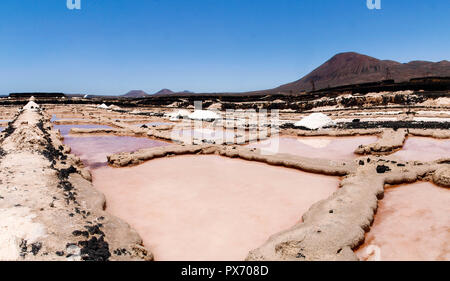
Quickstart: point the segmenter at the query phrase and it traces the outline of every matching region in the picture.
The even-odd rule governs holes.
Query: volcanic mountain
[[[176,92],[174,92],[169,89],[163,89],[159,91],[156,93],[152,95],[154,96],[158,96],[171,95],[175,93]]]
[[[280,86],[267,92],[297,93],[303,91],[317,90],[332,87],[369,82],[376,82],[388,79],[392,79],[396,82],[401,82],[408,81],[413,78],[432,76],[450,76],[450,61],[433,62],[423,61],[412,61],[408,63],[404,63],[388,60],[381,60],[368,56],[352,52],[346,53],[339,53],[304,77],[297,81]]]
[[[133,98],[137,98],[149,96],[147,93],[141,90],[133,90],[129,92],[126,94],[122,96],[124,97]]]

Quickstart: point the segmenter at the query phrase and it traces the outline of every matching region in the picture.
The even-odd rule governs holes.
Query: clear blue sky
[[[382,10],[368,10],[365,0],[82,0],[82,9],[78,11],[66,9],[66,0],[0,0],[0,94],[23,91],[61,91],[69,93],[123,94],[132,89],[140,89],[153,93],[162,88],[169,88],[176,91],[189,90],[198,92],[255,90],[271,88],[300,78],[338,52],[355,51],[382,59],[391,59],[403,62],[419,59],[437,61],[450,59],[450,0],[381,0]]]

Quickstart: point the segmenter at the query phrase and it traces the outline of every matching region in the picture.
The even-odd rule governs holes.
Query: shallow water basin
[[[336,137],[294,137],[283,136],[279,137],[274,137],[264,141],[249,144],[248,147],[253,148],[258,148],[268,153],[284,153],[313,158],[320,158],[334,160],[349,160],[359,157],[353,152],[362,144],[369,144],[377,141],[377,137],[375,136]]]
[[[169,143],[145,138],[118,136],[99,136],[87,137],[83,136],[77,137],[68,136],[64,138],[64,143],[70,146],[73,154],[79,156],[84,163],[91,168],[107,165],[107,156],[115,153],[126,152],[131,152],[146,148],[169,145]]]
[[[438,139],[423,137],[408,137],[406,140],[403,149],[393,154],[393,155],[403,160],[408,161],[418,160],[419,161],[432,161],[437,160],[441,158],[450,157],[450,140],[446,139]]]
[[[169,158],[155,159],[138,166],[126,168],[101,167],[92,171],[94,186],[106,195],[108,212],[123,219],[136,229],[143,239],[144,245],[154,253],[156,260],[244,260],[250,250],[260,246],[272,235],[289,228],[301,221],[301,217],[313,203],[328,197],[338,189],[339,179],[335,177],[322,176],[285,168],[271,166],[266,164],[216,156],[179,156]]]
[[[356,253],[362,260],[403,261],[423,261],[450,260],[450,190],[436,186],[427,182],[419,182],[413,184],[389,187],[385,191],[384,199],[379,201],[379,207],[371,230],[366,235],[365,244],[360,247]]]

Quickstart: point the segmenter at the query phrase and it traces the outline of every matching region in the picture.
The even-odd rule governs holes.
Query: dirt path
[[[92,188],[88,173],[81,167],[78,159],[68,153],[69,150],[62,145],[56,132],[50,130],[50,123],[44,119],[40,109],[35,107],[23,110],[2,134],[0,152],[0,260],[148,260],[152,257],[142,246],[142,241],[138,234],[122,221],[105,213],[103,209],[105,203],[104,196]]]

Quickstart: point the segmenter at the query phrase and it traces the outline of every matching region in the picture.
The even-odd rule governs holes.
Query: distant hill
[[[434,77],[450,77],[450,61],[444,60],[439,62],[419,61],[413,61],[406,63],[402,63],[390,60],[381,60],[365,55],[353,52],[348,52],[335,55],[330,59],[307,75],[300,79],[291,83],[285,84],[273,89],[247,92],[233,93],[220,92],[212,93],[194,93],[189,91],[175,92],[168,89],[163,89],[151,96],[166,96],[170,95],[177,96],[204,95],[259,95],[282,94],[295,94],[317,90],[341,86],[374,82],[378,82],[386,80],[393,80],[397,83],[406,82],[413,78]],[[137,91],[131,91],[129,94]]]
[[[158,96],[171,95],[175,93],[176,92],[174,92],[169,89],[163,89],[159,91],[156,93],[152,95],[154,96]]]
[[[345,85],[380,81],[390,79],[400,82],[408,81],[413,78],[432,76],[441,76],[443,77],[450,76],[450,62],[445,60],[440,62],[416,61],[412,61],[408,63],[400,63],[395,61],[385,60],[381,60],[368,56],[352,52],[349,52],[336,55],[326,62],[301,79],[264,92],[299,93],[297,92],[316,90]]]
[[[133,90],[127,93],[128,94],[123,95],[123,97],[136,98],[145,97],[150,96],[147,93],[141,90]]]
[[[194,92],[186,90],[179,92],[176,93],[179,94],[194,94]]]
[[[163,89],[158,92],[152,95],[155,96],[164,96],[173,95],[177,96],[179,95],[181,96],[186,95],[190,95],[195,93],[187,90],[186,90],[179,92],[174,92],[168,89]]]

